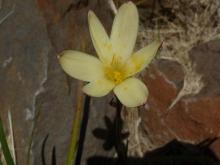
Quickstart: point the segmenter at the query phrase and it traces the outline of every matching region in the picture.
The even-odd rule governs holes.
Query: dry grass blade
[[[14,138],[14,131],[13,130],[12,117],[10,109],[8,112],[9,127],[10,132],[9,135],[10,133],[9,139],[10,137],[10,143],[9,141],[10,146],[9,147],[12,154],[13,159],[15,164],[16,164],[16,155],[15,151]]]

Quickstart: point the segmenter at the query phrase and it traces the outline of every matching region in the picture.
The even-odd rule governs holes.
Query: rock
[[[0,47],[0,85],[1,83],[0,89],[1,93],[0,100],[0,105],[1,109],[0,114],[3,119],[6,127],[7,119],[7,111],[11,110],[12,116],[16,155],[18,164],[26,164],[27,160],[27,150],[33,126],[35,116],[37,112],[36,104],[38,97],[44,90],[44,84],[47,79],[47,55],[51,48],[47,36],[46,27],[45,29],[44,21],[36,7],[34,1],[25,0],[23,1],[5,1],[2,4],[2,12],[1,18],[10,12],[13,12],[0,25],[1,29],[0,34],[0,38],[1,42]]]
[[[149,96],[148,101],[144,108],[140,112],[140,116],[142,120],[140,127],[140,131],[150,139],[150,143],[144,150],[151,150],[157,147],[166,143],[174,137],[172,133],[164,122],[164,118],[165,118],[168,111],[167,110],[170,105],[177,95],[183,84],[184,73],[183,72],[180,64],[166,60],[159,60],[152,64],[151,64],[144,76],[144,80],[149,90]]]
[[[198,73],[203,75],[202,78],[202,79],[205,84],[205,86],[200,93],[200,95],[219,95],[220,93],[220,83],[219,85],[220,80],[220,76],[219,74],[220,70],[219,59],[220,61],[219,54],[220,50],[219,45],[220,41],[212,41],[199,47],[193,49],[192,51],[191,58],[195,67],[195,68]]]
[[[219,41],[214,41],[201,45],[191,51],[191,58],[197,72],[202,75],[205,86],[197,95],[188,95],[180,99],[180,100],[173,108],[169,109],[169,106],[177,95],[183,84],[184,75],[181,69],[182,68],[175,63],[176,67],[171,67],[174,63],[169,61],[163,62],[165,67],[163,67],[160,60],[151,65],[147,73],[145,74],[144,79],[149,89],[150,94],[147,105],[141,111],[142,122],[140,126],[141,132],[149,137],[151,143],[142,150],[149,150],[165,144],[173,139],[177,139],[184,142],[189,142],[193,144],[197,144],[202,141],[209,138],[219,137],[220,131],[220,116],[218,112],[220,104],[219,85],[219,74],[220,69],[219,64],[219,54],[220,50]],[[212,144],[212,148],[218,156],[220,155],[219,144],[219,140],[217,140]]]
[[[9,18],[0,24],[1,28],[0,35],[1,42],[0,47],[0,76],[0,88],[1,92],[0,101],[1,109],[0,114],[4,119],[5,126],[7,122],[6,114],[9,109],[12,113],[12,116],[17,160],[17,164],[27,164],[28,147],[30,150],[30,164],[42,164],[42,143],[46,136],[49,135],[45,146],[45,153],[46,162],[50,162],[53,147],[56,147],[57,164],[63,164],[66,159],[67,151],[69,144],[72,122],[76,107],[76,93],[78,86],[77,81],[67,77],[59,65],[57,57],[58,53],[65,49],[73,49],[95,54],[88,30],[87,15],[89,9],[94,10],[109,30],[112,19],[112,14],[106,2],[102,1],[73,1],[67,0],[63,1],[39,0],[37,2],[28,0],[20,1],[14,1],[16,7],[14,13],[8,17]],[[102,142],[97,140],[92,134],[92,130],[96,128],[104,125],[103,118],[107,113],[110,117],[113,112],[111,107],[107,105],[111,98],[104,98],[100,99],[92,99],[91,104],[91,116],[89,120],[89,125],[86,136],[85,149],[83,154],[82,165],[88,157],[96,154],[105,155],[102,146]],[[7,1],[7,4],[3,3],[3,9],[8,9],[9,5],[13,8],[13,1]]]
[[[95,51],[93,47],[88,29],[88,23],[87,16],[89,10],[93,10],[97,15],[105,26],[110,31],[112,20],[112,14],[106,1],[70,1],[66,0],[65,2],[59,0],[55,2],[38,0],[38,4],[39,8],[43,15],[45,19],[49,38],[51,42],[56,53],[52,54],[55,56],[62,51],[66,49],[70,49],[77,50],[89,53],[95,55]],[[114,112],[110,106],[108,106],[111,99],[111,95],[109,99],[109,97],[98,99],[92,98],[90,105],[90,113],[84,146],[81,164],[85,164],[86,159],[91,156],[96,155],[101,155],[114,154],[111,152],[107,152],[103,150],[102,145],[102,141],[98,140],[93,136],[92,132],[95,128],[99,128],[104,127],[104,123],[103,119],[105,115],[112,116]],[[70,78],[67,79],[70,79],[71,93],[68,97],[72,100],[71,108],[68,107],[68,111],[71,111],[71,113],[63,113],[61,119],[67,122],[65,128],[63,128],[63,140],[61,144],[58,144],[58,148],[60,146],[66,150],[57,151],[59,152],[59,161],[61,165],[65,160],[67,153],[67,149],[69,145],[70,136],[71,130],[71,123],[73,119],[74,112],[76,109],[75,101],[76,102],[75,91],[78,86],[75,85],[77,81]],[[39,164],[39,157],[41,146],[37,143],[35,150],[38,156],[38,159],[36,159],[36,164]],[[47,119],[47,115],[52,117],[52,122],[58,121],[53,119],[52,115],[46,114],[42,114],[41,117],[46,123]],[[57,87],[51,84],[55,83],[54,82],[48,80],[48,87],[52,90]],[[37,142],[43,132],[39,132],[39,137],[35,141]],[[60,140],[55,140],[53,144],[57,144]],[[56,105],[57,100],[51,105]],[[48,99],[51,97],[49,92],[48,95]],[[49,108],[44,107],[42,111]],[[50,72],[54,72],[52,67]],[[60,93],[61,98],[64,93]],[[58,124],[54,123],[54,128]],[[49,79],[53,79],[52,75]],[[52,133],[56,133],[55,129]],[[58,67],[60,70],[61,68],[59,65]],[[43,102],[45,105],[46,103],[44,100]],[[42,124],[39,128],[43,127]],[[64,75],[64,72],[61,74]]]

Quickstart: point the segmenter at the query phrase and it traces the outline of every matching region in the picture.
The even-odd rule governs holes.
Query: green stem
[[[8,165],[14,165],[13,159],[10,152],[7,142],[6,137],[5,135],[3,126],[1,118],[0,119],[0,140],[1,146],[4,156],[5,160],[7,164]]]
[[[79,132],[81,120],[82,112],[82,102],[83,96],[81,91],[81,87],[79,91],[78,90],[77,105],[76,112],[73,119],[71,138],[70,144],[68,152],[66,161],[66,165],[73,165],[73,164],[77,150],[77,145]]]

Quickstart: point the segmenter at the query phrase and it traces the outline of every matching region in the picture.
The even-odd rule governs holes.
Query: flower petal
[[[99,20],[96,16],[92,11],[89,11],[88,16],[89,27],[90,33],[92,40],[93,44],[98,55],[101,61],[105,63],[110,63],[112,59],[113,55],[111,45],[110,40],[103,26]]]
[[[125,66],[126,73],[127,77],[128,77],[137,73],[144,69],[144,68],[148,66],[148,65],[152,60],[155,56],[158,50],[161,45],[161,42],[157,40],[147,46],[138,51],[131,56],[131,58],[129,58]]]
[[[103,79],[98,80],[93,82],[91,82],[83,87],[83,92],[84,92],[89,95],[92,96],[97,97],[101,97],[106,95],[114,88],[115,84],[112,82],[108,80],[103,78]]]
[[[111,41],[113,50],[116,56],[117,56],[123,60],[126,60],[131,54],[133,50],[136,40],[138,28],[138,12],[136,7],[132,2],[128,2],[128,3],[123,4],[119,9],[114,20],[112,30],[110,39]]]
[[[147,99],[148,95],[148,90],[144,83],[139,80],[135,78],[130,78],[124,81],[120,84],[114,88],[114,92],[118,98],[121,102],[123,104],[128,107],[134,107],[139,106],[145,103]]]
[[[103,77],[104,77],[103,68],[102,62],[98,60],[98,59],[91,55],[84,53],[76,51],[68,50],[61,52],[59,59],[61,65],[64,71],[71,76],[77,79],[85,81],[91,81],[99,79]]]

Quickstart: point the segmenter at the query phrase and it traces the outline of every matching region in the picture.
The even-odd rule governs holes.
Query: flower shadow
[[[199,144],[195,145],[190,144],[181,142],[174,140],[162,147],[154,150],[145,154],[146,155],[142,158],[132,157],[128,157],[126,161],[124,162],[120,162],[120,159],[101,156],[96,156],[92,157],[87,160],[87,165],[141,165],[219,165],[220,161],[209,147],[216,139],[217,138],[214,139],[208,139],[204,141]]]

